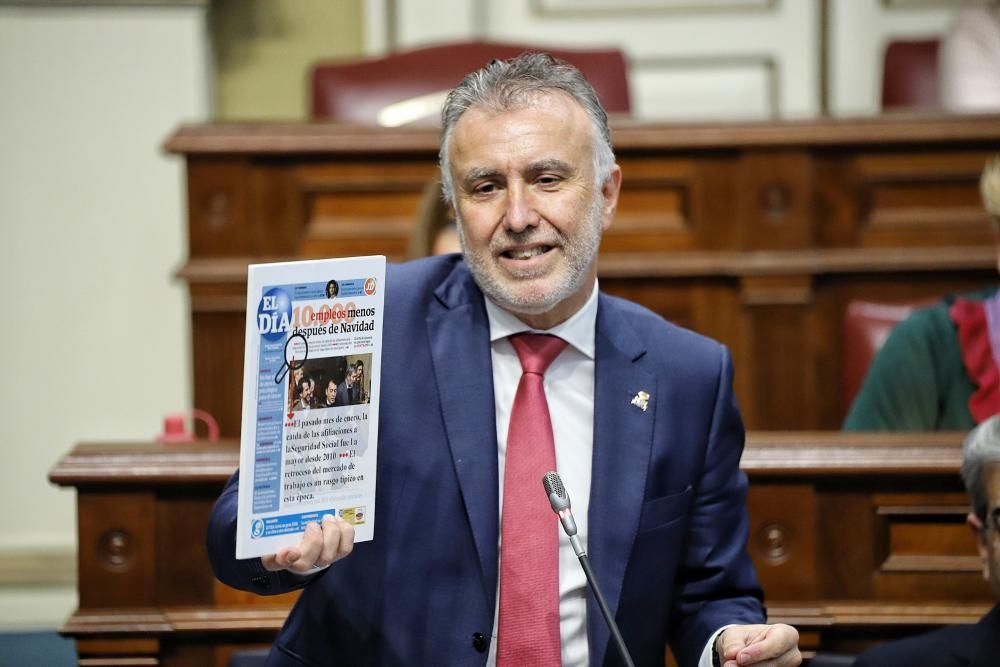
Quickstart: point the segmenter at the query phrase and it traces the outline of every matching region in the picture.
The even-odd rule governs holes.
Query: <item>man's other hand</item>
[[[761,667],[793,667],[800,664],[802,659],[798,646],[799,635],[796,629],[783,623],[772,625],[738,625],[727,628],[715,642],[723,667],[742,667],[746,665],[753,665]]]
[[[314,573],[349,555],[353,549],[355,533],[353,525],[338,516],[328,514],[323,517],[321,525],[314,522],[307,524],[302,538],[297,546],[284,548],[276,554],[263,556],[261,560],[264,567],[270,571],[286,570],[301,575]]]

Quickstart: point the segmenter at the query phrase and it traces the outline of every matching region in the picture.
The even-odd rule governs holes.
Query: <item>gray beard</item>
[[[498,266],[492,261],[494,244],[501,245],[495,236],[491,241],[490,248],[485,255],[479,255],[468,251],[461,218],[456,209],[456,218],[459,240],[464,258],[477,284],[483,293],[495,303],[508,311],[533,315],[549,312],[561,302],[575,294],[582,288],[598,252],[602,234],[601,223],[603,208],[603,197],[597,192],[586,214],[584,232],[572,240],[553,229],[558,236],[561,251],[566,255],[565,271],[560,271],[555,284],[547,293],[525,294],[511,288],[497,276]],[[539,233],[537,228],[530,228],[520,233],[505,232],[503,243],[523,244],[533,242]],[[518,277],[531,278],[536,276],[526,273]]]

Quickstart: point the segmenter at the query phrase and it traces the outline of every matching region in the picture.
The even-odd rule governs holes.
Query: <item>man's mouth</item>
[[[518,260],[527,260],[546,253],[552,250],[552,246],[546,245],[539,245],[527,248],[519,248],[503,251],[502,256],[509,259]]]

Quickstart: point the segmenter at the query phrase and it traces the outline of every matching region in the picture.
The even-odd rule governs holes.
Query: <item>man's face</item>
[[[335,401],[336,397],[337,389],[337,384],[332,380],[328,382],[325,392],[326,401],[331,404]]]
[[[979,539],[978,544],[980,554],[983,560],[983,577],[990,582],[992,590],[996,599],[1000,600],[1000,529],[1000,467],[1000,463],[993,463],[984,466],[981,474],[984,488],[988,500],[986,524],[978,532]],[[970,523],[978,522],[978,518],[970,515]]]
[[[306,379],[308,380],[303,381],[302,388],[302,398],[307,401],[311,399],[313,395],[314,391],[314,382],[310,379]]]
[[[473,106],[455,124],[450,144],[450,169],[455,188],[455,210],[463,252],[478,285],[492,300],[536,328],[548,328],[566,320],[583,305],[592,291],[596,270],[595,260],[602,232],[611,224],[620,186],[620,171],[616,165],[602,188],[596,187],[593,166],[593,124],[581,106],[565,94],[554,93],[537,96],[525,107],[499,113]]]

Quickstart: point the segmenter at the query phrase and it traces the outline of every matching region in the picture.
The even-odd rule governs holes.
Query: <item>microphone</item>
[[[571,502],[562,482],[561,478],[557,472],[551,471],[543,476],[542,482],[549,499],[552,510],[558,515],[577,557],[586,556],[585,552],[577,536],[577,526],[571,510]]]
[[[554,471],[549,471],[543,476],[542,483],[549,500],[553,512],[557,514],[583,569],[589,584],[611,633],[621,658],[626,667],[634,667],[634,664],[615,621],[604,597],[600,590],[588,557],[577,536],[577,526],[572,514],[569,496],[558,473]]]

